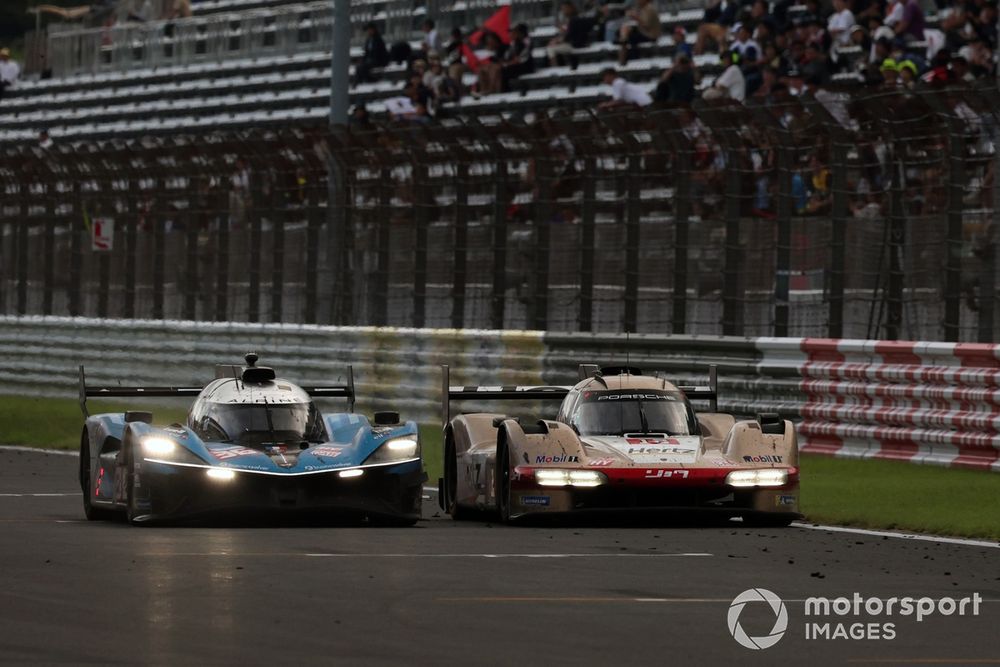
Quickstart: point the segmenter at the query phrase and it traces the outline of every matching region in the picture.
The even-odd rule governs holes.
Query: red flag
[[[510,44],[510,5],[505,5],[498,10],[488,19],[483,24],[483,28],[494,32],[504,44]],[[478,45],[484,36],[484,30],[480,29],[470,35],[469,40],[473,45]]]
[[[474,73],[476,73],[480,64],[480,61],[468,44],[462,43],[460,48],[466,64],[469,69]]]

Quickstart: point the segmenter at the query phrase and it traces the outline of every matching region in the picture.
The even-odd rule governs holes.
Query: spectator
[[[703,98],[707,100],[724,99],[728,98],[741,102],[745,100],[745,77],[737,64],[739,56],[730,51],[726,51],[721,54],[720,59],[724,71],[715,81],[712,87],[703,92]]]
[[[917,79],[918,71],[916,64],[911,60],[908,59],[898,63],[898,71],[900,86],[909,89],[913,88]]]
[[[968,60],[961,56],[954,56],[950,61],[951,78],[956,81],[965,82],[970,82],[975,78],[969,70]]]
[[[423,84],[432,91],[438,105],[448,102],[456,102],[460,99],[461,93],[460,83],[453,80],[443,66],[440,56],[432,55],[430,59],[428,68],[424,75]]]
[[[422,25],[424,35],[421,41],[421,47],[423,51],[423,58],[428,60],[432,53],[439,53],[442,48],[442,41],[435,23],[432,19],[425,19]]]
[[[386,45],[375,24],[370,21],[365,27],[366,37],[363,48],[363,54],[355,69],[355,84],[374,82],[377,78],[373,70],[383,68],[389,64],[389,54]]]
[[[174,0],[173,4],[165,17],[166,20],[170,20],[186,18],[190,18],[192,14],[191,0]]]
[[[142,0],[141,3],[137,0],[132,5],[139,4],[139,7],[128,13],[128,20],[136,22],[146,22],[154,18],[154,11],[152,3],[152,0]]]
[[[924,40],[925,19],[923,11],[918,0],[906,0],[902,5],[902,18],[894,27],[895,34],[907,41]]]
[[[739,4],[736,0],[710,0],[698,29],[697,38],[692,52],[696,55],[702,54],[709,43],[713,43],[721,47],[725,42],[729,27],[735,22]]]
[[[570,1],[563,1],[560,6],[560,10],[563,20],[558,27],[559,33],[549,41],[547,48],[550,66],[558,66],[563,64],[565,58],[569,55],[569,64],[575,69],[579,59],[572,55],[574,50],[586,47],[590,41],[590,35],[594,26],[593,19],[580,16],[576,5]]]
[[[627,81],[619,75],[614,68],[605,68],[601,73],[601,79],[604,84],[611,87],[612,99],[599,104],[598,109],[608,109],[627,106],[645,107],[652,103],[653,99],[642,87]]]
[[[891,58],[886,58],[882,63],[879,70],[883,79],[883,88],[890,89],[894,89],[899,85],[898,66],[895,60]]]
[[[846,0],[833,0],[834,13],[829,18],[827,24],[827,30],[834,44],[838,46],[846,46],[850,44],[851,40],[851,29],[855,22],[855,18],[847,4]]]
[[[626,16],[629,20],[621,27],[620,40],[619,65],[625,65],[630,58],[636,58],[639,53],[638,48],[641,43],[656,42],[662,34],[662,27],[658,12],[652,0],[637,0],[635,7],[626,12]]]
[[[478,81],[475,95],[486,95],[500,92],[502,87],[501,73],[503,60],[507,49],[506,45],[502,42],[497,34],[491,31],[486,31],[483,41],[485,50],[489,53],[488,57],[479,59],[478,68]]]
[[[602,32],[604,41],[609,42],[614,42],[617,40],[621,27],[625,21],[625,12],[629,10],[634,3],[634,0],[626,0],[622,3],[615,0],[601,0],[600,4],[597,9],[598,25]]]
[[[11,58],[9,49],[5,48],[0,48],[0,98],[1,100],[6,90],[14,87],[20,76],[20,67],[18,63]]]
[[[358,104],[352,108],[348,121],[349,127],[356,129],[370,129],[372,125],[368,110],[364,104]]]
[[[673,35],[673,39],[675,50],[675,55],[687,55],[690,59],[693,55],[693,46],[687,43],[687,34],[683,26],[678,25],[674,27]]]
[[[515,26],[511,33],[511,42],[501,64],[501,87],[503,91],[510,91],[512,81],[525,74],[534,72],[535,68],[532,56],[532,44],[527,25],[522,23]]]
[[[696,94],[695,85],[695,72],[691,58],[685,54],[681,54],[676,57],[674,64],[663,72],[654,93],[654,100],[658,102],[678,102],[688,104],[693,100]]]
[[[40,148],[46,150],[52,147],[54,143],[49,134],[47,130],[44,129],[39,132],[38,140],[38,144]]]

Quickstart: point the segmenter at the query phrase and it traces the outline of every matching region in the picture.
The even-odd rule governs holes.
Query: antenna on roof
[[[625,367],[626,374],[630,374],[630,333],[627,327],[625,331],[626,335],[626,369]]]

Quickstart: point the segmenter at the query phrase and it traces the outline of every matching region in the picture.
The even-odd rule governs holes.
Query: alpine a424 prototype
[[[708,387],[681,387],[633,368],[604,368],[583,364],[579,383],[572,387],[450,387],[445,366],[444,396],[444,476],[439,482],[441,507],[457,519],[476,511],[497,511],[504,521],[543,514],[607,510],[705,509],[742,518],[754,525],[786,525],[798,517],[798,446],[793,424],[770,413],[753,420],[736,420],[733,416],[716,412],[717,399],[715,369],[711,368]],[[507,415],[490,413],[463,414],[450,419],[450,402],[496,400],[562,400],[557,417],[528,424]],[[712,412],[696,414],[690,400],[709,401]]]
[[[235,511],[249,516],[293,512],[311,512],[364,517],[384,523],[411,524],[420,518],[422,485],[425,479],[417,428],[414,422],[401,423],[395,412],[376,413],[373,426],[364,415],[353,414],[354,395],[353,372],[346,385],[303,388],[277,377],[273,369],[256,365],[257,354],[246,355],[247,367],[217,365],[216,379],[204,387],[88,387],[80,366],[80,402],[86,419],[81,438],[79,474],[86,516],[90,519],[108,518],[123,511],[132,524]],[[185,423],[155,428],[149,411],[88,415],[86,398],[196,396]],[[313,402],[312,397],[347,398],[348,413],[322,415]]]

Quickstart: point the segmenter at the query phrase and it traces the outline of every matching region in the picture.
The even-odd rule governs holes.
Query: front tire
[[[114,518],[114,513],[105,509],[96,507],[92,504],[91,487],[93,480],[92,472],[91,445],[88,430],[84,427],[81,439],[79,459],[79,481],[81,486],[83,507],[86,518],[91,521],[102,521]]]

